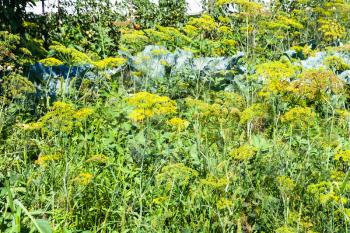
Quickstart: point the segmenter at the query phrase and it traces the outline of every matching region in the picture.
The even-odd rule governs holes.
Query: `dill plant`
[[[166,18],[174,12],[164,12],[161,25],[155,25],[158,19],[140,18],[124,27],[106,28],[99,12],[96,16],[95,32],[72,28],[63,35],[71,35],[76,29],[78,38],[85,33],[92,41],[84,40],[78,45],[75,39],[62,38],[60,43],[52,43],[48,56],[35,58],[52,71],[55,66],[69,66],[68,79],[75,66],[89,66],[88,75],[78,75],[71,80],[68,93],[61,94],[35,102],[37,87],[22,72],[18,54],[32,58],[31,51],[21,47],[19,36],[0,32],[1,97],[0,102],[0,212],[0,231],[14,232],[49,229],[59,232],[270,232],[348,232],[350,215],[349,197],[350,125],[348,103],[348,84],[338,73],[348,69],[346,55],[349,49],[347,45],[327,50],[322,69],[308,69],[303,66],[303,59],[314,56],[318,51],[306,42],[313,38],[318,44],[316,48],[323,51],[324,47],[348,37],[348,3],[341,1],[301,1],[290,3],[273,1],[270,7],[261,3],[242,0],[220,0],[210,7],[210,11],[180,24],[179,20]],[[244,60],[246,68],[207,73],[203,70],[182,70],[175,74],[169,71],[172,67],[164,60],[160,62],[169,70],[161,77],[152,77],[149,71],[135,68],[130,60],[148,45],[164,46],[152,51],[151,55],[158,58],[180,49],[194,52],[194,56],[215,57],[234,55],[237,50],[247,51]],[[120,30],[120,39],[114,46],[106,35],[113,30]],[[288,47],[305,56],[299,58],[282,55]],[[144,57],[135,62],[152,62],[151,57]],[[136,10],[142,13],[144,4]],[[231,7],[236,7],[234,12],[228,13]],[[120,55],[114,52],[120,48]],[[337,56],[341,52],[344,58]]]

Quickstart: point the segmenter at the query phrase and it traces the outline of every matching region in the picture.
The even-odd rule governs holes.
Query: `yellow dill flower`
[[[262,76],[263,78],[272,79],[285,79],[293,77],[298,69],[298,68],[290,63],[290,62],[282,60],[283,61],[273,61],[257,65],[256,70],[256,76]]]
[[[166,196],[163,196],[155,198],[152,200],[152,204],[153,203],[157,205],[160,205],[167,201],[169,198]]]
[[[26,28],[30,28],[34,29],[39,28],[39,25],[35,23],[27,21],[23,21],[22,26]]]
[[[189,126],[189,122],[186,120],[180,119],[182,118],[174,117],[167,121],[167,123],[168,125],[173,127],[180,131],[185,129]]]
[[[296,127],[304,128],[308,126],[313,125],[315,122],[316,115],[314,111],[311,108],[307,107],[296,107],[291,109],[282,116],[281,121],[290,124],[291,126]]]
[[[201,179],[200,182],[203,185],[209,186],[209,187],[217,189],[225,187],[229,184],[229,179],[226,177],[218,178],[213,176],[209,176],[209,177],[205,179]]]
[[[338,151],[335,155],[334,158],[336,161],[341,161],[349,163],[350,161],[350,150],[342,150]]]
[[[220,198],[217,202],[217,208],[221,210],[222,209],[229,208],[233,206],[233,201],[229,199],[225,198]]]
[[[34,84],[25,77],[21,75],[14,72],[13,72],[7,76],[3,76],[1,79],[1,96],[0,98],[4,98],[3,100],[17,99],[21,99],[23,100],[27,98],[29,94],[35,93],[36,90]],[[1,50],[1,43],[0,45],[0,52]],[[1,60],[1,56],[0,54],[0,58]]]
[[[53,105],[52,110],[63,111],[70,111],[74,109],[74,106],[70,103],[63,102],[61,101],[56,101],[58,102],[54,102]]]
[[[331,179],[335,180],[336,181],[343,181],[346,174],[342,171],[334,170],[332,170],[331,173]]]
[[[340,57],[336,56],[330,56],[326,58],[325,59],[323,63],[330,69],[334,71],[342,71],[350,69],[350,65],[345,62],[345,60]]]
[[[74,104],[58,101],[53,104],[51,111],[48,112],[37,122],[43,125],[43,129],[47,132],[52,134],[54,132],[62,132],[69,133],[74,129],[73,126],[81,126],[81,122],[89,117],[93,113],[93,109],[89,108],[84,108],[77,110],[75,110]]]
[[[244,110],[240,115],[240,123],[243,124],[254,121],[257,121],[261,119],[266,119],[268,116],[268,109],[266,105],[262,104],[254,104]]]
[[[334,47],[331,48],[332,51],[338,51],[348,53],[350,53],[350,43],[345,43],[345,44],[340,46]]]
[[[191,39],[179,31],[177,28],[173,27],[165,27],[158,25],[157,26],[158,31],[163,34],[167,39],[163,40],[159,40],[165,42],[169,42],[179,44],[177,43],[184,44],[188,44],[192,42]]]
[[[303,72],[299,77],[290,84],[291,88],[290,89],[293,94],[302,97],[306,98],[312,101],[319,100],[323,100],[327,96],[333,93],[338,94],[343,93],[345,89],[345,85],[343,81],[332,72],[325,70],[308,70]]]
[[[346,32],[345,28],[334,20],[322,19],[318,21],[321,25],[318,30],[322,33],[323,37],[323,40],[326,42],[331,42],[337,40],[335,39],[340,39],[346,36]]]
[[[158,184],[163,184],[167,185],[165,186],[167,190],[170,190],[172,186],[174,181],[176,181],[177,182],[179,186],[184,186],[188,185],[190,180],[198,176],[198,172],[195,170],[186,166],[182,163],[174,163],[176,164],[171,164],[163,167],[160,174],[157,175],[156,178]]]
[[[228,110],[225,108],[221,108],[221,105],[216,103],[212,104],[207,103],[201,100],[194,99],[190,98],[186,98],[185,102],[187,106],[192,108],[195,110],[196,110],[198,116],[201,117],[224,117],[228,114]]]
[[[321,204],[325,204],[329,202],[335,202],[339,204],[343,204],[347,203],[347,199],[338,195],[337,190],[339,190],[339,187],[337,183],[326,181],[322,181],[322,182],[314,184],[309,185],[307,188],[307,192],[315,196],[317,199]]]
[[[294,233],[298,232],[295,228],[291,227],[290,227],[286,225],[287,226],[284,226],[280,227],[275,230],[275,233]]]
[[[346,110],[345,110],[340,109],[336,110],[336,113],[341,117],[345,119],[350,119],[350,111]]]
[[[214,19],[214,18],[207,14],[203,14],[201,17],[197,18],[191,18],[188,23],[188,25],[190,25],[194,26],[200,30],[206,31],[210,31],[208,32],[215,30],[217,27],[217,25]]]
[[[308,193],[316,195],[320,193],[324,193],[329,192],[332,188],[332,183],[328,181],[323,181],[315,184],[311,184],[307,187],[307,191]]]
[[[256,67],[256,74],[251,77],[256,78],[260,77],[264,78],[265,85],[262,90],[258,95],[268,97],[272,94],[276,95],[277,94],[284,94],[290,92],[292,87],[291,88],[290,79],[295,77],[297,75],[298,67],[293,65],[288,61],[283,60],[279,61],[268,62],[261,64]]]
[[[43,125],[43,123],[41,122],[31,122],[33,123],[23,124],[19,126],[24,130],[33,131],[37,130],[42,129]]]
[[[52,109],[42,117],[40,118],[39,122],[42,122],[44,125],[44,129],[47,129],[50,133],[52,130],[57,131],[61,131],[69,133],[72,130],[73,126],[73,119],[75,111],[74,112],[74,107],[72,104],[58,101],[54,103]]]
[[[255,156],[257,152],[257,149],[250,145],[246,144],[234,149],[230,152],[230,156],[237,160],[241,161],[248,160]]]
[[[295,50],[298,54],[304,54],[306,57],[313,56],[317,53],[315,51],[311,49],[311,46],[305,45],[306,46],[301,47],[303,46],[293,46],[292,45],[291,50]]]
[[[129,113],[129,118],[136,122],[141,121],[147,118],[171,114],[177,112],[176,102],[165,96],[161,96],[154,94],[146,92],[140,92],[132,96],[127,99],[128,104],[134,108],[130,114]]]
[[[215,91],[210,93],[212,98],[214,99],[214,102],[220,105],[222,105],[229,109],[234,107],[240,109],[241,109],[246,106],[245,98],[242,96],[234,92],[220,91]]]
[[[231,28],[227,26],[220,26],[218,29],[218,31],[224,34],[229,34],[233,32]]]
[[[90,173],[80,173],[73,181],[77,182],[78,184],[86,186],[87,185],[93,180],[94,176]]]
[[[297,21],[295,19],[284,16],[277,16],[275,20],[269,21],[264,24],[268,29],[275,30],[281,29],[285,31],[285,30],[289,30],[292,28],[298,30],[299,30],[303,29],[303,25],[301,24]]]
[[[319,199],[321,204],[327,204],[329,202],[334,202],[338,203],[345,204],[347,203],[347,199],[345,197],[341,197],[337,195],[334,191],[331,191],[327,193],[322,193],[319,195]]]
[[[74,113],[74,118],[80,121],[84,120],[94,112],[92,108],[87,108],[89,107],[80,109]]]
[[[28,56],[32,56],[32,54],[30,50],[26,48],[22,47],[21,46],[20,50],[23,54]]]
[[[344,212],[347,217],[350,218],[350,209],[348,208],[344,208]]]
[[[146,29],[144,30],[149,38],[153,41],[157,43],[162,42],[168,42],[172,40],[173,39],[170,34],[164,31],[165,30],[159,31],[158,31],[154,29]],[[158,28],[159,30],[159,27]]]
[[[61,154],[51,154],[47,155],[40,155],[36,161],[35,160],[35,164],[39,165],[43,167],[46,167],[47,163],[54,161],[56,161],[62,158],[64,156]]]
[[[49,133],[53,130],[57,131],[70,132],[73,128],[74,120],[80,121],[85,119],[94,112],[89,108],[85,108],[75,111],[73,104],[58,101],[54,103],[50,111],[45,114],[38,122],[34,122],[26,124],[18,125],[24,130],[37,130],[42,129]]]
[[[151,53],[156,56],[160,56],[165,55],[169,53],[166,49],[154,49],[156,50],[152,50]]]
[[[293,28],[299,30],[303,29],[304,27],[303,25],[293,18],[288,17],[279,15],[277,18],[280,22],[282,22],[286,25],[287,25],[291,28]]]
[[[134,71],[130,72],[131,76],[136,77],[141,77],[142,76],[142,72],[140,71]]]
[[[104,156],[106,155],[101,154],[97,154],[95,155],[94,155],[85,161],[87,163],[97,163],[104,164],[108,162],[108,157]]]
[[[192,25],[187,24],[187,25],[184,26],[183,30],[188,36],[193,37],[197,36],[199,33],[199,29],[196,27]]]
[[[149,39],[145,34],[143,31],[137,30],[121,30],[122,34],[120,39],[121,49],[124,50],[129,51],[133,53],[137,52],[142,50],[149,41]]]
[[[130,112],[128,116],[132,121],[137,122],[139,122],[144,120],[148,117],[153,116],[152,111],[150,110],[138,109],[134,109],[131,113]]]
[[[127,59],[119,57],[108,57],[103,59],[92,63],[97,69],[102,69],[118,67],[124,65],[127,61]]]
[[[295,189],[296,185],[294,181],[290,178],[286,176],[278,176],[277,179],[279,185],[279,189],[280,188],[282,192],[287,192],[287,193],[291,192]]]
[[[161,60],[160,63],[161,65],[165,66],[169,66],[169,63],[165,60]]]
[[[231,20],[229,17],[227,17],[220,15],[218,18],[218,19],[221,23],[228,24],[232,21]]]
[[[49,47],[59,59],[70,65],[77,65],[90,64],[92,63],[90,57],[84,53],[77,50],[73,48],[68,48],[62,45],[58,44],[59,45],[53,45]]]
[[[44,58],[46,59],[39,60],[39,62],[46,66],[56,66],[63,65],[64,63],[58,59],[57,59],[53,57],[48,57],[50,58]]]
[[[220,44],[227,47],[232,49],[233,48],[235,47],[236,43],[236,41],[232,39],[225,39],[227,38],[223,39],[220,41]]]

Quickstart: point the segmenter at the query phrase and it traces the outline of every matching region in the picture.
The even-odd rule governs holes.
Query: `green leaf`
[[[38,228],[39,228],[41,229],[37,229],[42,233],[52,233],[52,229],[49,222],[46,220],[41,219],[37,219],[35,220],[37,224],[36,224]]]
[[[38,220],[34,219],[34,218],[24,205],[17,199],[15,201],[14,199],[14,204],[21,208],[28,217],[30,218],[34,225],[40,233],[52,233],[52,230],[50,224],[45,220]]]

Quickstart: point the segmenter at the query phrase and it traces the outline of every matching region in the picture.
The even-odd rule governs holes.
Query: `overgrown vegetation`
[[[286,1],[272,0],[267,6],[255,1],[237,0],[207,1],[203,14],[191,17],[187,15],[185,1],[160,1],[159,5],[146,0],[124,1],[115,5],[107,1],[80,0],[74,2],[62,1],[57,12],[40,16],[26,15],[22,8],[21,16],[10,22],[10,4],[0,10],[0,21],[0,102],[0,232],[252,232],[301,233],[350,232],[350,141],[349,78],[350,64],[349,21],[350,5],[346,0],[302,1]],[[73,5],[73,14],[63,6]]]

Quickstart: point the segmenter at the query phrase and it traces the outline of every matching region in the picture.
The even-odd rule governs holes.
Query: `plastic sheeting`
[[[106,74],[114,75],[122,70],[129,71],[140,71],[143,76],[147,76],[149,80],[156,80],[159,78],[170,78],[175,75],[181,75],[185,72],[191,74],[202,77],[207,77],[214,78],[223,76],[217,75],[222,71],[234,70],[236,75],[233,79],[239,79],[239,74],[246,73],[246,65],[239,60],[245,55],[239,51],[235,56],[227,57],[197,57],[190,51],[179,49],[172,52],[161,46],[153,45],[149,45],[141,52],[134,56],[123,51],[119,51],[120,56],[126,57],[128,61],[127,65],[118,68],[105,70]],[[98,78],[99,74],[95,71],[91,65],[75,66],[71,67],[64,65],[51,67],[47,67],[37,62],[29,68],[28,75],[29,79],[35,82],[39,90],[44,88],[48,88],[51,95],[55,95],[56,91],[61,88],[68,92],[70,81],[74,78],[79,79],[76,83],[78,86],[82,79],[87,79],[94,80]],[[328,52],[318,52],[313,56],[295,61],[294,64],[300,66],[304,69],[318,69],[326,67],[324,63],[325,59],[329,56],[337,56],[343,59],[346,63],[350,64],[350,57],[347,53],[337,52],[330,53]],[[350,69],[339,74],[340,77],[350,84]],[[290,50],[284,53],[290,58],[296,56],[296,51]],[[232,79],[232,75],[228,78]]]
[[[145,50],[135,56],[132,56],[124,52],[120,52],[120,54],[129,58],[129,63],[133,69],[140,71],[145,75],[152,78],[165,77],[167,68],[170,68],[170,75],[174,75],[185,70],[203,75],[209,75],[224,70],[239,69],[243,67],[237,67],[239,59],[243,57],[244,53],[238,53],[234,56],[230,57],[195,57],[192,52],[180,49],[173,52],[168,51],[165,47],[151,45],[145,47]]]
[[[167,77],[178,74],[184,71],[201,76],[213,76],[220,71],[235,70],[239,73],[245,69],[242,65],[238,65],[239,60],[243,57],[244,53],[237,53],[237,55],[230,57],[195,57],[192,52],[179,49],[173,52],[168,51],[165,47],[152,45],[147,47],[141,52],[134,56],[125,52],[120,51],[119,54],[124,57],[128,58],[128,62],[126,66],[103,71],[110,75],[114,75],[122,70],[139,71],[150,79],[154,79]],[[73,66],[62,65],[58,66],[48,67],[40,63],[37,63],[29,67],[28,74],[29,79],[35,83],[39,90],[48,87],[50,95],[54,95],[60,87],[64,89],[67,93],[70,86],[70,82],[73,78],[80,79],[76,82],[78,86],[82,79],[97,79],[99,74],[95,71],[91,65]]]

